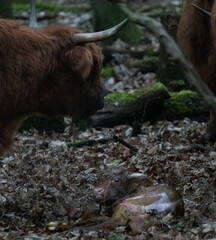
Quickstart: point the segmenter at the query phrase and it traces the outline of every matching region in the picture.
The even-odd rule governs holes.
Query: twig
[[[119,142],[123,145],[130,149],[131,151],[136,152],[138,151],[135,147],[129,144],[122,139],[115,135],[114,134],[113,139],[118,142]]]
[[[115,135],[114,134],[113,138],[107,138],[95,140],[91,139],[82,141],[78,141],[67,143],[68,147],[75,147],[79,148],[85,146],[91,146],[97,143],[104,144],[105,144],[110,141],[115,141],[119,142],[123,145],[130,149],[131,151],[135,152],[139,151],[136,148],[131,145]]]
[[[202,145],[203,144],[192,144],[188,145],[191,146],[189,147],[196,151],[207,152],[215,151],[214,150],[214,149],[210,147]]]
[[[79,148],[85,146],[91,146],[95,144],[96,143],[105,144],[110,141],[113,141],[113,138],[106,138],[102,139],[94,140],[92,139],[80,141],[77,141],[71,142],[67,144],[69,148],[70,147],[75,147]]]

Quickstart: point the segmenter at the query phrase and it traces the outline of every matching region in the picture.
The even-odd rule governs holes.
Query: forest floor
[[[142,133],[135,137],[130,136],[132,128],[126,125],[110,128],[93,129],[78,133],[75,139],[98,139],[110,137],[117,135],[139,150],[135,153],[117,141],[74,149],[66,146],[73,138],[69,133],[48,135],[40,135],[34,130],[16,135],[13,151],[1,161],[0,175],[1,189],[1,200],[0,239],[23,239],[45,239],[173,239],[210,239],[215,237],[216,228],[215,173],[216,150],[214,146],[203,142],[203,137],[206,127],[206,123],[200,123],[187,119],[172,122],[160,121],[153,125],[146,123],[142,123]],[[167,183],[183,195],[185,206],[185,212],[184,217],[167,219],[162,217],[157,219],[157,224],[148,228],[141,234],[134,234],[128,226],[119,226],[115,228],[106,223],[106,219],[103,213],[98,214],[98,207],[92,194],[93,189],[97,186],[105,165],[113,165],[121,165],[131,173],[141,173],[157,184]],[[52,222],[58,222],[59,226],[52,231],[47,227]],[[104,221],[91,221],[97,216],[104,216]]]
[[[66,118],[67,126],[64,133],[57,133],[41,134],[35,129],[21,133],[16,133],[13,150],[0,160],[0,239],[110,239],[114,240],[135,239],[216,239],[216,206],[215,191],[216,177],[215,173],[216,161],[216,147],[214,143],[210,143],[204,140],[207,122],[198,122],[188,118],[171,121],[163,120],[155,123],[143,122],[141,126],[141,132],[136,137],[131,137],[132,127],[128,125],[122,125],[111,128],[91,128],[84,131],[74,131],[70,119]],[[152,181],[154,185],[167,183],[182,194],[185,206],[185,213],[183,217],[176,217],[157,216],[154,225],[148,227],[141,233],[134,233],[129,225],[123,226],[113,226],[112,222],[108,221],[104,211],[99,212],[99,206],[95,201],[92,193],[94,188],[98,186],[101,175],[109,165],[118,165],[124,167],[131,173],[138,173],[142,174]],[[156,81],[156,74],[151,72],[143,74],[127,64],[134,60],[129,56],[119,54],[115,56],[121,63],[121,67],[115,65],[115,76],[104,79],[104,83],[109,92],[132,91],[138,87],[145,86]],[[118,142],[110,141],[105,144],[96,143],[91,146],[84,146],[80,148],[71,147],[67,144],[78,140],[112,138],[115,134],[139,151],[135,152]],[[152,35],[148,34],[139,46],[129,46],[124,42],[117,40],[111,47],[144,51],[146,49],[158,50],[159,45]]]

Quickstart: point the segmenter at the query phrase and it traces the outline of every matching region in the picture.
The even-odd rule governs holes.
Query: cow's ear
[[[93,60],[91,52],[85,47],[79,46],[77,46],[73,48],[66,51],[65,52],[63,55],[63,60],[72,70],[74,72],[82,77],[82,79],[86,79],[89,75],[90,74],[93,63]]]

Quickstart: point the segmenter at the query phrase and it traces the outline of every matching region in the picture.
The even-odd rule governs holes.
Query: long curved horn
[[[76,43],[87,43],[100,41],[110,37],[119,31],[128,23],[128,19],[126,19],[117,25],[109,29],[103,31],[92,33],[79,33],[74,35],[72,40]]]
[[[207,14],[205,15],[211,16],[211,12],[209,12],[205,10],[202,8],[201,8],[195,4],[192,3],[191,6],[192,6],[198,10],[202,13]]]

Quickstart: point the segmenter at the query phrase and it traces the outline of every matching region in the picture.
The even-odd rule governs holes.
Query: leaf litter
[[[79,148],[68,147],[67,143],[73,139],[68,133],[58,134],[54,133],[52,137],[45,134],[41,135],[35,130],[16,134],[15,145],[12,152],[2,159],[0,171],[0,209],[1,213],[0,226],[0,235],[3,239],[12,238],[16,236],[28,236],[30,240],[36,238],[45,239],[66,239],[84,237],[84,239],[105,239],[117,237],[121,239],[144,239],[148,237],[153,237],[157,239],[163,239],[184,238],[197,239],[197,236],[205,238],[215,238],[216,207],[215,194],[215,165],[216,151],[213,145],[208,144],[203,140],[206,124],[186,119],[172,122],[164,121],[159,121],[154,125],[147,123],[142,123],[142,133],[135,137],[130,136],[131,127],[126,125],[118,126],[111,128],[92,129],[77,133],[77,140],[105,138],[111,137],[115,134],[137,148],[139,152],[132,152],[120,143],[112,141],[105,144],[96,143],[92,146],[86,146]],[[142,234],[134,235],[129,226],[118,232],[118,228],[101,224],[108,219],[103,212],[99,213],[98,206],[93,199],[92,192],[106,166],[116,164],[123,166],[132,174],[142,173],[156,184],[166,183],[182,193],[185,204],[185,216],[180,219],[170,219],[165,223],[161,223],[162,219],[152,226],[148,226]],[[101,218],[100,222],[96,221],[96,216]]]
[[[141,133],[135,137],[131,137],[132,127],[125,125],[117,126],[113,128],[106,128],[90,129],[83,132],[77,132],[75,138],[71,134],[71,120],[67,118],[68,126],[63,134],[39,134],[34,128],[27,132],[17,133],[14,146],[11,152],[1,159],[0,168],[0,239],[120,239],[216,239],[216,210],[215,189],[216,177],[215,173],[216,157],[215,144],[207,143],[203,137],[208,123],[200,123],[187,118],[171,122],[166,120],[157,122],[153,125],[147,122],[143,123],[141,127]],[[142,224],[149,216],[135,218],[135,225],[118,226],[108,217],[105,210],[100,210],[93,197],[93,189],[98,185],[101,176],[107,165],[119,165],[124,167],[132,174],[141,174],[149,178],[155,185],[166,183],[183,194],[185,206],[185,216],[176,219],[169,215],[154,218],[152,223],[146,225],[142,232]],[[115,77],[105,80],[105,84],[109,92],[119,92],[126,91],[131,92],[136,88],[144,86],[155,81],[155,73],[142,74],[139,70],[131,67],[132,57],[121,54],[115,56],[121,64],[115,67]],[[79,140],[111,138],[115,135],[121,138],[139,151],[132,151],[117,141],[110,141],[105,144],[96,143],[91,146],[84,146],[80,148],[69,147],[67,143]],[[147,49],[159,50],[159,43],[149,32],[147,36],[149,44],[138,45],[138,49],[134,49],[117,40],[112,46],[117,49],[124,45],[125,50],[138,50],[143,52]],[[137,229],[142,233],[136,234],[132,229]]]

